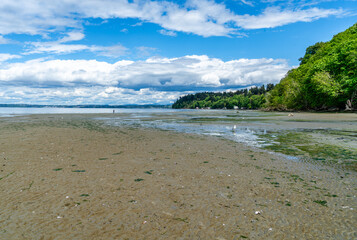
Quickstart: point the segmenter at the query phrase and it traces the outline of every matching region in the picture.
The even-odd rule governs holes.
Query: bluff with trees
[[[174,108],[225,108],[230,109],[236,106],[251,109],[264,108],[272,110],[355,110],[357,109],[357,23],[347,30],[336,35],[328,42],[319,42],[307,48],[305,55],[301,58],[299,67],[290,70],[282,80],[275,87],[271,84],[267,84],[267,90],[264,86],[241,90],[234,92],[216,93],[208,92],[192,94],[179,98],[172,106]]]
[[[244,89],[233,92],[205,92],[187,95],[179,98],[171,107],[176,109],[183,108],[190,108],[188,109],[200,108],[223,109],[223,108],[232,109],[236,106],[240,108],[251,109],[255,109],[262,108],[265,103],[265,94],[270,91],[274,88],[274,84],[268,84],[266,87],[263,85],[259,87],[253,87],[249,89]]]
[[[289,71],[286,75],[266,97],[267,102],[266,107],[275,110],[285,110],[289,109],[300,110],[326,110],[330,109],[339,110],[349,110],[356,109],[357,105],[357,23],[345,31],[334,36],[330,42],[319,42],[307,48],[304,57],[300,58],[300,66]]]

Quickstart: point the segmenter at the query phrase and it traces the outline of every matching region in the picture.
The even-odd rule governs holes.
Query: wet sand
[[[90,120],[87,115],[35,115],[0,119],[0,239],[245,239],[357,239],[356,193],[357,189],[356,172],[292,160],[221,138],[179,133],[150,129],[104,126],[98,121]]]

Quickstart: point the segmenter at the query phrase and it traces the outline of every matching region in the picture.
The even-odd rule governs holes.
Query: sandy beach
[[[0,239],[220,239],[357,239],[357,213],[357,175],[355,171],[341,169],[293,160],[222,138],[143,128],[106,126],[88,117],[93,115],[56,114],[0,118]]]

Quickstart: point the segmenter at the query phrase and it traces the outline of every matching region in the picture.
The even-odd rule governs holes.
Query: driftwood
[[[353,109],[352,107],[352,103],[350,99],[348,99],[346,103],[345,110],[349,111]]]
[[[354,110],[353,103],[354,100],[357,94],[357,86],[351,97],[351,99],[349,99],[346,101],[345,110],[349,111]]]

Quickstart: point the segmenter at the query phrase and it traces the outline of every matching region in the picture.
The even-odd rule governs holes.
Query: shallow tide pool
[[[120,126],[143,127],[197,134],[217,136],[252,146],[288,156],[292,159],[298,159],[307,161],[351,168],[357,170],[357,114],[349,113],[295,113],[290,117],[289,113],[273,112],[251,111],[213,110],[169,110],[165,111],[123,112],[119,111],[111,116],[101,117],[95,119],[105,121],[108,125]]]

